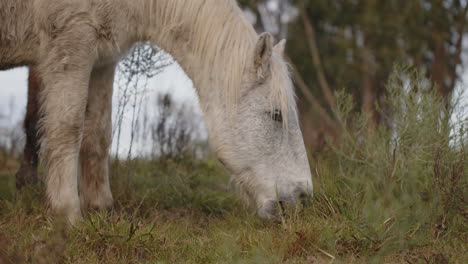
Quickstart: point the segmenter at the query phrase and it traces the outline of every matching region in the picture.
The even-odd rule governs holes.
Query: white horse
[[[41,157],[45,164],[47,193],[52,209],[68,218],[71,223],[81,219],[81,210],[88,207],[105,208],[112,205],[113,200],[109,184],[108,153],[111,137],[111,98],[115,67],[118,60],[136,41],[150,41],[172,54],[191,78],[198,94],[210,136],[210,145],[232,176],[232,181],[245,199],[253,204],[262,218],[270,219],[278,216],[277,201],[283,204],[293,204],[302,196],[312,194],[311,174],[299,126],[293,88],[283,56],[284,40],[273,47],[271,34],[257,35],[234,0],[1,0],[0,5],[0,70],[23,65],[36,66],[42,81],[41,101],[43,118],[40,123],[42,136]]]

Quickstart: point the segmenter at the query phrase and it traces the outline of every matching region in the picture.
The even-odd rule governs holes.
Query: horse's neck
[[[246,51],[253,50],[257,36],[252,26],[246,21],[234,0],[141,0],[145,2],[144,9],[144,34],[147,39],[172,54],[177,61],[191,78],[203,104],[204,97],[208,94],[212,98],[221,89],[230,89],[225,86],[234,86],[233,82],[240,81],[242,68],[250,54]],[[236,76],[230,83],[220,79],[230,78]]]

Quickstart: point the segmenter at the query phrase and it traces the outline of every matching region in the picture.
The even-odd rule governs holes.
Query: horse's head
[[[284,40],[273,47],[272,36],[266,33],[261,35],[243,74],[241,88],[233,110],[227,107],[217,113],[216,120],[211,128],[211,144],[218,157],[232,175],[232,181],[244,197],[255,205],[258,213],[263,218],[270,219],[278,217],[278,206],[294,205],[302,198],[308,196],[312,193],[312,183],[310,169],[299,125],[293,89],[287,66],[283,58],[284,46]]]

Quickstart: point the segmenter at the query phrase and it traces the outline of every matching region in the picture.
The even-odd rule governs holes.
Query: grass
[[[85,217],[85,221],[75,228],[68,231],[51,217],[43,207],[43,188],[36,188],[14,193],[13,174],[9,172],[1,175],[2,186],[9,186],[6,196],[0,203],[0,248],[6,263],[7,258],[13,263],[29,262],[38,263],[328,263],[361,263],[385,261],[389,262],[432,263],[463,263],[466,258],[466,232],[446,228],[441,235],[434,236],[435,229],[429,226],[418,229],[404,235],[418,235],[418,238],[406,237],[401,241],[385,234],[395,222],[389,223],[381,222],[382,226],[370,227],[365,222],[357,220],[361,212],[349,204],[352,200],[343,199],[335,193],[336,189],[324,182],[325,177],[331,183],[335,181],[326,163],[321,160],[316,172],[316,194],[312,206],[307,208],[299,215],[291,217],[281,224],[264,222],[254,215],[237,200],[234,194],[226,190],[227,175],[214,161],[192,161],[188,160],[180,163],[173,163],[161,169],[159,164],[139,162],[139,169],[131,175],[130,186],[124,176],[118,180],[114,178],[113,185],[116,202],[115,207],[110,212],[90,212]]]
[[[44,207],[43,185],[18,192],[14,190],[14,173],[17,165],[14,161],[0,170],[0,263],[299,263],[464,263],[468,260],[467,205],[467,174],[468,162],[466,158],[468,138],[465,119],[456,124],[439,113],[444,103],[429,92],[425,92],[417,81],[408,83],[404,90],[396,76],[388,83],[389,95],[383,115],[390,120],[392,125],[369,129],[365,117],[351,114],[352,100],[346,95],[338,94],[340,120],[344,126],[341,139],[329,144],[330,149],[311,157],[315,189],[310,205],[298,214],[289,216],[280,223],[263,222],[240,203],[227,186],[228,176],[216,161],[186,158],[176,161],[133,160],[128,162],[112,162],[112,187],[116,202],[112,211],[90,212],[85,215],[85,221],[69,231],[50,215]]]

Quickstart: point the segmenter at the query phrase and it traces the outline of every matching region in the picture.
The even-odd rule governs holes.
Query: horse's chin
[[[283,216],[292,212],[297,212],[298,209],[303,207],[312,195],[312,184],[310,177],[306,177],[302,180],[293,181],[281,184],[270,182],[259,183],[258,181],[252,181],[255,177],[253,170],[249,169],[250,170],[245,170],[238,174],[232,174],[231,183],[232,186],[236,191],[241,199],[248,205],[256,209],[256,212],[261,219],[272,221],[277,221]]]
[[[280,219],[281,212],[280,211],[278,203],[274,200],[267,200],[269,201],[265,201],[257,210],[257,213],[259,217],[265,220],[274,221],[276,221]]]
[[[265,220],[273,221],[277,221],[281,219],[281,217],[289,215],[294,214],[302,210],[303,208],[308,202],[310,196],[302,195],[296,199],[282,197],[277,199],[270,199],[263,201],[259,207],[258,205],[257,213],[259,217]]]
[[[240,199],[249,207],[256,211],[257,215],[264,220],[268,220],[275,221],[280,219],[280,215],[277,209],[277,204],[276,200],[272,199],[257,199],[251,191],[247,190],[242,186],[234,185],[234,187]]]
[[[305,205],[309,203],[312,195],[312,188],[309,182],[295,182],[290,184],[290,187],[276,188],[265,196],[261,194],[254,198],[258,216],[263,219],[276,221],[280,219],[281,217],[301,211]]]

